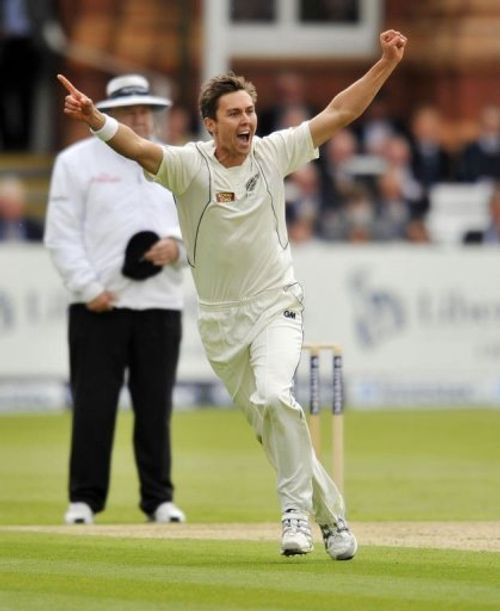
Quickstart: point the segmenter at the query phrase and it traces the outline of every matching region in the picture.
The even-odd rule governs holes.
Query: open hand
[[[404,52],[407,42],[407,38],[398,31],[392,30],[387,30],[380,35],[380,41],[382,48],[384,58],[394,61],[399,61],[403,58]]]

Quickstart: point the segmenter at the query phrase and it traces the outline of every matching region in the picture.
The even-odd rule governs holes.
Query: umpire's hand
[[[112,311],[116,298],[114,294],[108,291],[104,291],[92,300],[87,302],[86,306],[90,311],[98,313],[109,311]]]
[[[158,266],[163,266],[174,263],[178,260],[180,252],[177,240],[170,238],[162,238],[157,242],[144,254],[143,258]]]

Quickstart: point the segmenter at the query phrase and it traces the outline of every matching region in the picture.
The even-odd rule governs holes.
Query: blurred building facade
[[[500,4],[495,0],[423,0],[404,4],[396,0],[347,0],[335,3],[336,13],[331,15],[324,7],[330,3],[295,0],[269,0],[251,3],[233,0],[54,0],[59,27],[44,33],[46,42],[59,57],[58,67],[94,99],[98,99],[108,79],[116,73],[136,71],[146,74],[159,94],[166,94],[191,115],[191,131],[196,132],[198,91],[205,74],[208,59],[220,52],[217,48],[206,49],[208,7],[227,7],[225,18],[242,27],[247,22],[268,27],[286,11],[288,20],[294,15],[306,28],[325,28],[325,23],[354,26],[369,6],[378,22],[371,33],[361,29],[362,38],[371,40],[372,53],[345,44],[341,54],[335,51],[336,30],[332,28],[331,49],[312,54],[296,43],[293,56],[252,54],[239,44],[227,49],[230,67],[253,81],[259,91],[258,110],[264,117],[277,106],[276,85],[283,74],[294,75],[301,81],[301,100],[287,109],[286,121],[290,123],[325,105],[333,95],[361,75],[373,62],[379,52],[375,33],[389,27],[400,29],[409,36],[410,42],[405,59],[385,87],[381,100],[383,117],[367,115],[352,126],[359,138],[369,138],[364,149],[361,139],[359,153],[372,155],[386,136],[411,138],[412,118],[420,107],[429,107],[439,118],[439,151],[450,157],[446,180],[468,180],[477,174],[476,168],[467,168],[465,164],[477,161],[473,144],[482,139],[484,108],[489,107],[491,116],[500,104],[500,80],[497,75],[500,56]],[[89,134],[83,125],[67,120],[61,112],[54,112],[55,124],[50,146],[56,150],[31,152],[52,153]],[[42,177],[37,175],[38,193],[28,198],[36,202],[32,212],[43,214]],[[488,136],[487,154],[495,166],[498,155],[498,135]],[[64,93],[53,74],[54,102],[62,108]],[[215,46],[228,47],[223,33]],[[295,41],[280,41],[293,48]],[[16,170],[10,158],[8,171]],[[372,180],[382,171],[380,166]]]
[[[500,102],[500,80],[498,76],[498,63],[500,59],[500,4],[495,0],[423,0],[404,4],[397,0],[381,1],[381,30],[390,27],[402,30],[409,36],[410,42],[405,60],[385,88],[388,110],[392,116],[405,117],[423,103],[434,103],[450,124],[447,137],[449,146],[456,146],[456,140],[471,137],[476,133],[478,116],[487,99],[493,104]],[[69,42],[80,50],[80,60],[74,48],[66,66],[69,75],[89,93],[99,95],[110,75],[106,68],[119,68],[121,64],[169,77],[175,100],[196,111],[197,95],[203,72],[204,3],[208,0],[59,0],[62,23]],[[376,56],[357,57],[353,48],[351,58],[348,53],[337,59],[331,56],[292,60],[249,57],[231,61],[231,67],[254,81],[259,91],[259,108],[270,107],[275,101],[275,78],[286,70],[292,70],[305,78],[309,104],[320,109],[332,95],[364,72]],[[115,60],[92,66],[84,57],[84,48]],[[65,126],[62,138],[65,142],[74,137],[69,126]]]

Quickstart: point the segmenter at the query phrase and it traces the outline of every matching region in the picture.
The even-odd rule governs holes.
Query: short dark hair
[[[226,94],[237,91],[244,90],[250,95],[254,104],[257,102],[257,94],[255,86],[251,82],[246,80],[243,76],[237,76],[233,71],[227,73],[218,75],[205,82],[201,89],[198,102],[200,113],[202,118],[210,118],[215,119],[219,98]]]

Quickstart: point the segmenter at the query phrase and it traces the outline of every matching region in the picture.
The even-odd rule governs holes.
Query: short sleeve
[[[284,177],[310,161],[319,157],[319,153],[318,149],[314,147],[308,121],[306,121],[298,126],[277,131],[263,138],[260,142],[260,147],[263,154],[271,156],[280,169]]]
[[[175,195],[182,195],[187,189],[199,170],[200,156],[195,147],[194,143],[189,143],[181,147],[165,145],[163,147],[163,158],[157,174],[152,177],[154,181],[166,187]]]

